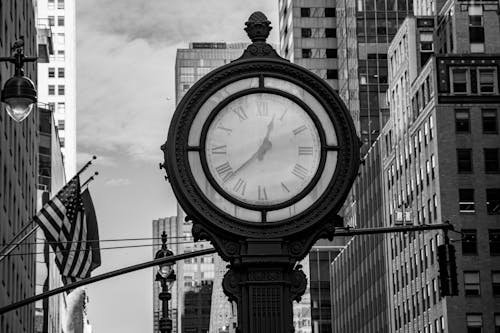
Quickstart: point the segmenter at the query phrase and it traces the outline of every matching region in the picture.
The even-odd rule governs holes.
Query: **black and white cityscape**
[[[152,1],[139,0],[0,0],[0,333],[98,333],[103,332],[214,333],[500,333],[500,1],[494,0],[257,0],[252,2],[228,0]]]

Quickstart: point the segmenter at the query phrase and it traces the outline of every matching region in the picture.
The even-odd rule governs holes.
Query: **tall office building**
[[[337,33],[336,4],[336,0],[279,0],[279,21],[280,43],[280,55],[290,61],[306,68],[313,72],[330,84],[334,90],[338,91]]]
[[[76,24],[75,20],[76,10],[76,0],[37,0],[37,23],[39,27],[50,31],[52,52],[49,52],[49,63],[38,63],[38,101],[47,104],[49,109],[53,110],[64,158],[65,170],[68,180],[76,173]]]
[[[399,217],[408,213],[413,224],[432,224],[450,221],[463,235],[451,233],[457,255],[459,296],[441,297],[439,291],[439,275],[436,257],[437,246],[443,243],[442,232],[432,231],[403,235],[386,236],[390,327],[392,332],[495,332],[500,330],[500,227],[500,197],[498,111],[500,107],[499,88],[499,72],[500,54],[498,1],[477,1],[471,2],[451,0],[436,2],[416,1],[417,14],[434,14],[408,18],[400,28],[388,51],[389,66],[389,98],[391,118],[383,130],[382,155],[384,199],[384,221],[391,226],[401,221]]]
[[[333,305],[332,314],[332,327],[330,332],[339,333],[370,332],[376,333],[389,332],[389,328],[387,304],[387,271],[385,256],[384,235],[365,235],[353,237],[331,265],[331,296]],[[380,150],[380,140],[378,138],[368,151],[360,168],[358,177],[353,185],[357,200],[350,210],[353,215],[352,221],[357,221],[357,227],[366,228],[384,227],[383,213],[382,164]],[[350,226],[356,226],[355,222]]]
[[[38,146],[38,119],[36,111],[32,112],[23,122],[17,123],[6,113],[5,106],[1,104],[0,115],[0,241],[2,246],[7,243],[28,223],[36,211],[37,198]],[[34,244],[35,234],[26,240],[27,244],[20,247],[0,263],[0,306],[4,306],[35,294],[35,248]],[[24,54],[35,57],[37,50],[35,12],[35,1],[0,1],[0,56],[11,56],[11,45],[21,36],[25,36]],[[1,333],[34,332],[34,305],[32,304],[0,316],[0,329]],[[14,73],[14,65],[3,61],[0,65],[0,85],[2,88],[4,84]],[[36,63],[25,64],[25,74],[37,83]]]
[[[359,135],[364,145],[363,154],[378,137],[381,129],[389,117],[389,110],[386,98],[386,91],[388,87],[387,72],[387,49],[399,26],[407,16],[413,13],[413,0],[383,0],[379,1],[367,0],[352,1],[348,0],[337,0],[337,29],[338,51],[339,85],[339,93],[349,109],[357,127]]]

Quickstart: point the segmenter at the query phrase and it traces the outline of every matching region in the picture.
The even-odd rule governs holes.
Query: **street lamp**
[[[169,317],[168,310],[168,302],[171,298],[171,294],[169,291],[176,279],[175,271],[174,271],[172,261],[167,263],[163,263],[159,265],[159,269],[156,275],[156,279],[155,280],[160,282],[161,287],[161,291],[159,294],[159,298],[162,302],[162,316],[159,321],[159,328],[161,333],[172,333],[172,321]],[[167,240],[167,235],[164,230],[161,236],[162,244],[161,249],[156,252],[155,259],[160,259],[166,257],[172,256],[173,252],[167,248],[166,244]]]
[[[0,57],[0,62],[9,62],[15,64],[15,75],[7,80],[1,92],[1,102],[5,103],[5,107],[8,113],[16,122],[20,122],[26,118],[29,115],[37,101],[37,92],[33,81],[24,75],[24,63],[30,62],[34,62],[38,59],[35,57],[24,57],[24,38],[22,35],[19,40],[14,43],[11,49],[13,55],[9,57]]]

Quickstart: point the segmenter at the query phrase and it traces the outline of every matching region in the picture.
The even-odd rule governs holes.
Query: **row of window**
[[[326,29],[320,28],[302,28],[301,31],[301,37],[304,38],[336,38],[336,29],[334,28],[324,28]]]
[[[480,271],[464,271],[464,291],[465,296],[480,296],[481,294]],[[492,271],[491,276],[492,296],[500,297],[500,271]]]
[[[487,332],[483,331],[483,327],[482,314],[480,313],[467,313],[466,316],[466,321],[467,333],[485,333]],[[494,321],[495,327],[494,325],[495,330],[494,333],[500,333],[500,314],[496,313],[495,315],[494,313]]]
[[[483,148],[484,173],[497,173],[500,171],[499,160],[499,148]],[[457,167],[458,173],[473,173],[473,153],[472,149],[457,149]]]
[[[57,85],[57,95],[65,95],[65,85]],[[56,86],[54,85],[48,85],[48,95],[56,95]]]
[[[337,58],[337,49],[317,49],[303,48],[302,51],[302,58]]]
[[[498,127],[497,110],[490,108],[480,110],[482,111],[482,129],[484,134],[494,134],[498,133]],[[471,129],[471,123],[470,110],[466,108],[461,108],[459,109],[455,109],[455,127],[456,133],[465,134],[470,133]]]
[[[431,284],[428,284],[424,287],[422,287],[421,292],[417,291],[415,293],[411,298],[411,305],[409,299],[402,302],[402,306],[398,305],[397,309],[394,310],[395,314],[396,325],[396,329],[399,329],[416,318],[422,314],[427,310],[431,308],[431,306],[436,304],[440,298],[437,281],[436,279],[433,279]]]
[[[461,188],[463,189],[459,189],[459,213],[476,213],[475,201],[474,194],[474,189],[465,189]],[[486,190],[486,210],[488,214],[493,215],[500,214],[500,188],[491,188]]]
[[[462,243],[461,241],[463,255],[477,255],[478,251],[477,247],[478,243],[477,230],[475,229],[462,229]],[[488,229],[489,239],[489,249],[490,255],[495,256],[500,255],[500,229]]]
[[[64,26],[65,24],[65,16],[57,16],[57,26]],[[55,26],[56,21],[55,16],[48,16],[48,20],[49,26]]]
[[[497,73],[496,68],[488,67],[471,68],[465,67],[456,67],[451,69],[451,92],[455,94],[493,94],[498,93],[497,78]]]
[[[60,78],[64,78],[65,76],[65,69],[64,67],[61,67],[57,68],[57,77]],[[48,77],[51,78],[55,78],[56,76],[56,68],[52,67],[49,67],[48,70]]]
[[[55,9],[56,7],[56,0],[48,0],[48,9]],[[64,9],[65,7],[65,1],[63,0],[57,0],[57,9]]]
[[[312,8],[302,7],[300,11],[301,17],[336,17],[336,11],[335,7],[319,8]]]

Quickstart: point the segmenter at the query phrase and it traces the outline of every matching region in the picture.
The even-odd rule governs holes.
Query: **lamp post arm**
[[[166,257],[146,262],[123,268],[92,277],[91,277],[42,293],[0,308],[0,315],[7,312],[11,311],[23,306],[37,301],[60,293],[103,280],[154,266],[165,263],[175,263],[176,261],[195,257],[205,255],[216,253],[216,249],[212,248]]]

